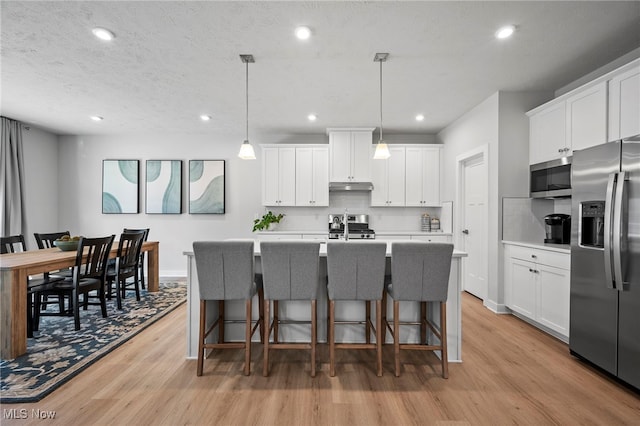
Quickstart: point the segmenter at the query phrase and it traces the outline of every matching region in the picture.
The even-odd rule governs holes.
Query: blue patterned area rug
[[[117,310],[115,295],[111,301],[107,300],[108,318],[102,318],[99,306],[90,306],[87,311],[81,311],[81,330],[75,332],[73,317],[42,317],[39,329],[32,338],[27,339],[27,353],[12,361],[0,360],[1,381],[0,386],[0,403],[37,402],[99,359],[186,301],[186,282],[162,282],[159,292],[152,293],[142,290],[140,303],[135,300],[135,293],[129,291],[123,302],[123,311]]]

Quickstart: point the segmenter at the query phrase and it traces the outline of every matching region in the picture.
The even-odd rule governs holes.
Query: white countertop
[[[564,244],[552,244],[541,242],[531,242],[513,241],[503,240],[502,243],[532,248],[541,249],[563,253],[568,254],[571,252],[570,245]]]
[[[465,252],[454,248],[452,258],[459,258],[466,257],[469,255]],[[327,242],[321,242],[319,255],[322,257],[326,257],[327,246]],[[256,256],[261,256],[260,247],[260,241],[255,239],[254,252]],[[375,240],[350,240],[349,243],[352,244],[367,244],[371,242],[375,242]],[[391,246],[394,242],[386,242],[387,246],[386,251],[387,258],[391,256]],[[193,256],[193,250],[189,250],[187,251],[183,251],[183,255],[189,256]]]
[[[385,236],[391,235],[408,236],[413,235],[436,236],[440,235],[445,236],[451,236],[451,233],[447,233],[440,231],[432,232],[410,231],[379,231],[375,230],[376,235]],[[284,235],[328,235],[328,231],[324,231],[294,230],[288,230],[284,231],[278,230],[272,231],[258,231],[253,234],[260,235],[273,235],[277,234]]]

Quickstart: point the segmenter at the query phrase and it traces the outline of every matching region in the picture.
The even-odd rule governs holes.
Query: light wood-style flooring
[[[315,379],[310,377],[308,352],[278,351],[270,356],[273,361],[270,378],[262,377],[262,345],[254,343],[252,373],[250,377],[243,376],[243,354],[241,350],[226,350],[205,361],[204,376],[196,378],[196,361],[185,359],[186,306],[179,308],[74,378],[40,402],[29,404],[4,404],[1,410],[27,409],[26,420],[0,420],[3,425],[51,424],[116,425],[134,424],[175,425],[368,425],[598,425],[640,425],[640,397],[570,356],[567,345],[512,316],[494,314],[482,306],[482,302],[465,293],[463,297],[463,363],[450,365],[450,379],[441,379],[439,363],[433,355],[412,351],[402,352],[404,365],[402,377],[394,378],[392,347],[384,347],[384,377],[375,377],[375,351],[338,351],[337,376],[332,378],[328,375],[328,351],[325,344],[319,346],[319,372]],[[32,410],[55,411],[55,419],[45,421],[32,417]]]

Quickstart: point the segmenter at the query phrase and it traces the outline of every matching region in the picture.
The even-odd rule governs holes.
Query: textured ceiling
[[[496,91],[555,90],[640,46],[640,2],[537,2],[343,2],[264,2],[110,1],[62,2],[2,1],[0,5],[1,23],[1,114],[48,129],[58,134],[179,133],[225,134],[243,138],[245,125],[245,67],[238,54],[253,54],[257,62],[249,65],[250,134],[323,133],[327,127],[361,126],[376,127],[379,123],[379,64],[372,61],[376,52],[390,52],[389,60],[384,65],[384,127],[386,132],[434,134]],[[97,25],[110,28],[117,37],[108,44],[94,38],[90,30]],[[493,33],[500,25],[515,24],[518,30],[510,40],[496,40]],[[314,35],[304,43],[292,36],[295,25],[310,25]],[[315,123],[308,122],[305,116],[312,111],[319,116]],[[210,114],[213,120],[201,123],[199,114]],[[88,117],[94,114],[105,118],[97,124]],[[420,124],[413,119],[418,112],[426,116]]]

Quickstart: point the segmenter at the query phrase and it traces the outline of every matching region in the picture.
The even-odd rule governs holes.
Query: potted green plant
[[[285,214],[274,215],[272,211],[269,211],[263,215],[262,218],[254,220],[254,224],[252,232],[272,229],[274,224],[280,223]]]

